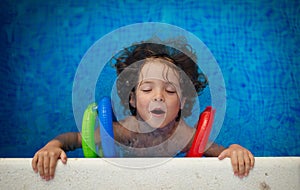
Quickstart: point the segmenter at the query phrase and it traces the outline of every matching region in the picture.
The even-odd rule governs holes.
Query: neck
[[[169,123],[163,127],[155,128],[149,125],[147,122],[140,120],[137,117],[138,125],[138,130],[136,130],[140,133],[146,133],[151,136],[151,135],[158,136],[162,137],[164,139],[170,137],[173,133],[177,127],[179,123],[174,120]]]

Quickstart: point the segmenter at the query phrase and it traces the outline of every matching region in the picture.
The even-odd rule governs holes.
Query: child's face
[[[130,102],[133,107],[136,107],[138,116],[144,121],[148,123],[151,127],[156,128],[160,128],[165,126],[175,120],[182,105],[179,78],[178,72],[169,66],[167,64],[173,64],[162,59],[156,58],[146,59],[146,62],[142,68],[139,77],[139,81],[136,89],[135,96],[131,98]]]

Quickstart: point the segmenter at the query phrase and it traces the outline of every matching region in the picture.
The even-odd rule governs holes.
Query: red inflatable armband
[[[200,115],[196,131],[192,145],[190,149],[186,155],[186,157],[202,157],[203,153],[204,153],[205,149],[211,130],[214,118],[215,110],[210,106],[208,106]]]

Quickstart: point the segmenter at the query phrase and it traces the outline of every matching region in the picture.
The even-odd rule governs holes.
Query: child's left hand
[[[244,177],[248,176],[249,172],[254,166],[254,161],[255,161],[254,157],[250,151],[243,147],[237,144],[233,144],[223,151],[223,153],[222,151],[218,157],[221,161],[222,160],[227,157],[231,158],[231,161],[233,169],[235,175],[240,177]]]

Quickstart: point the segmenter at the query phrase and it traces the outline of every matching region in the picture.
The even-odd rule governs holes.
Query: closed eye
[[[151,92],[152,90],[152,84],[147,82],[148,83],[145,83],[141,84],[139,89],[141,89],[139,90],[145,93]]]
[[[141,89],[142,92],[151,92],[152,89]]]
[[[172,94],[177,92],[173,90],[166,90],[166,92]]]
[[[165,89],[165,90],[167,93],[171,93],[172,94],[177,92],[175,87],[171,84],[168,84]]]

